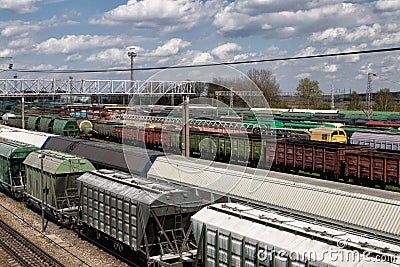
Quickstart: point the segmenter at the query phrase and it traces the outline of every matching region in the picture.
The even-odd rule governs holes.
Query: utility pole
[[[41,177],[42,195],[42,201],[41,205],[42,209],[42,232],[46,232],[45,231],[47,224],[46,222],[45,224],[45,196],[47,196],[47,181],[45,186],[43,170],[43,161],[45,157],[45,155],[43,154],[39,154],[38,157],[40,159],[41,163]]]
[[[190,157],[189,131],[190,127],[189,122],[189,96],[183,96],[182,116],[182,155],[186,157]]]
[[[331,87],[331,109],[333,110],[335,107],[334,93],[334,89],[332,84]]]
[[[372,104],[372,76],[376,76],[376,74],[372,73],[368,73],[367,85],[366,100],[366,108],[367,118],[370,119],[372,118],[373,109]]]
[[[132,48],[129,48],[128,56],[130,59],[130,90],[133,90],[134,80],[134,68],[133,70],[134,59],[137,55],[137,54],[134,47],[130,47]],[[124,99],[124,96],[123,97]]]

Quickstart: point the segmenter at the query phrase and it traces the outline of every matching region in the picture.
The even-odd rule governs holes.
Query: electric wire
[[[91,69],[51,70],[39,70],[19,69],[15,69],[14,72],[27,73],[57,73],[61,74],[70,73],[95,73],[118,72],[125,72],[134,70],[137,71],[150,71],[154,70],[175,69],[191,68],[208,67],[217,66],[232,65],[251,64],[267,62],[288,61],[293,60],[312,59],[316,58],[335,57],[355,55],[366,54],[380,53],[389,52],[400,51],[400,47],[394,47],[390,48],[384,48],[380,49],[364,50],[344,52],[333,53],[313,55],[288,57],[276,58],[253,60],[239,61],[216,63],[185,65],[167,66],[153,67],[131,68],[102,69]]]

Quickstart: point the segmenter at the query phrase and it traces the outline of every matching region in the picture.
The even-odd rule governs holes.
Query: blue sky
[[[137,54],[135,68],[182,65],[212,62],[226,62],[312,55],[395,47],[400,45],[400,0],[361,1],[317,0],[312,1],[300,0],[211,0],[207,1],[193,0],[67,0],[0,0],[0,56],[13,58],[0,60],[0,69],[6,69],[9,63],[13,63],[16,70],[72,70],[130,68],[130,61],[127,55],[129,47],[135,47]],[[365,92],[367,84],[367,72],[377,73],[372,89],[389,88],[393,91],[400,91],[400,52],[385,53],[316,59],[240,65],[233,66],[245,74],[249,68],[267,69],[273,73],[283,92],[293,92],[303,77],[318,81],[323,92],[329,93],[332,87],[339,90]],[[70,75],[75,79],[130,79],[130,72],[53,74],[6,71],[0,74],[0,78],[10,78],[17,74],[19,78],[67,79]],[[238,74],[227,67],[195,71],[181,70],[180,77],[201,80]],[[137,70],[134,78],[143,80],[158,74],[154,71],[143,71]]]

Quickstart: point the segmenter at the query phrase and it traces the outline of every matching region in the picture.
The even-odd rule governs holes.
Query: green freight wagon
[[[26,115],[25,117],[26,125],[26,129],[29,130],[37,131],[39,130],[39,126],[40,120],[41,117],[37,115]]]
[[[52,129],[52,133],[59,135],[66,136],[78,137],[79,135],[79,128],[77,122],[74,118],[55,118],[53,124]]]
[[[23,163],[26,170],[26,193],[28,200],[28,204],[37,209],[41,209],[42,205],[42,199],[44,198],[44,204],[46,212],[51,218],[67,223],[63,220],[70,218],[78,209],[79,203],[78,190],[76,184],[76,179],[84,173],[95,169],[91,162],[86,159],[65,153],[57,152],[50,150],[38,150],[29,154]],[[48,193],[44,196],[44,191]],[[42,170],[43,172],[43,181],[42,178]]]
[[[55,119],[49,116],[42,116],[40,119],[39,127],[39,131],[47,133],[52,133],[53,124]]]
[[[24,192],[26,179],[25,174],[25,169],[22,163],[28,155],[30,153],[38,149],[37,147],[20,142],[2,139],[0,143],[0,170],[1,172],[0,181],[2,189],[9,193],[15,197],[18,198],[22,197]]]
[[[8,117],[7,125],[12,126],[10,127],[22,128],[22,117],[19,113],[17,116],[17,113],[15,117]],[[25,123],[26,125],[26,120]]]

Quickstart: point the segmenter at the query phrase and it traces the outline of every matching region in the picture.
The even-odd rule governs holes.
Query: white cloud
[[[196,63],[212,62],[214,60],[213,56],[209,53],[207,52],[202,52],[204,53],[200,53],[194,57],[193,62]]]
[[[51,38],[41,43],[36,45],[34,50],[39,53],[46,54],[68,53],[72,53],[83,50],[86,50],[104,47],[111,47],[118,46],[126,41],[122,36],[101,35],[66,35],[59,39]]]
[[[362,20],[368,18],[372,12],[365,6],[353,3],[340,3],[329,1],[315,1],[306,4],[302,1],[235,1],[227,5],[220,11],[216,15],[213,23],[222,34],[229,36],[244,36],[263,35],[269,38],[277,37],[286,38],[304,35],[306,33],[310,33],[316,30],[324,30],[329,27],[333,27],[337,25],[345,26],[350,25],[360,24]]]
[[[42,28],[38,25],[34,25],[27,23],[19,22],[21,23],[16,23],[12,25],[6,26],[1,30],[1,36],[8,37],[15,36],[19,36],[28,34],[30,32],[37,31],[41,29]]]
[[[41,2],[43,0],[0,0],[0,9],[7,9],[19,14],[30,13],[36,12],[38,8],[34,5],[37,3]]]
[[[395,34],[386,35],[388,36],[383,36],[382,38],[374,40],[372,43],[372,45],[378,47],[390,45],[395,45],[399,44],[400,40],[400,33],[393,33]]]
[[[144,0],[140,1],[134,0],[128,0],[127,4],[121,5],[116,8],[104,13],[102,17],[98,18],[90,19],[89,23],[104,25],[113,25],[130,24],[136,28],[151,29],[164,32],[173,32],[192,29],[195,26],[211,17],[218,8],[222,0],[213,0],[205,2],[198,0]]]
[[[125,49],[110,48],[95,54],[90,55],[86,60],[88,62],[99,62],[103,64],[105,63],[108,65],[118,64],[123,61],[128,63],[127,50]]]
[[[376,8],[380,10],[395,10],[400,9],[400,1],[396,0],[378,0],[376,4]]]
[[[215,48],[211,51],[211,54],[219,58],[220,59],[227,59],[231,57],[230,53],[231,54],[233,52],[239,51],[243,48],[241,46],[235,43],[225,43],[227,44],[223,44]]]
[[[352,43],[360,41],[369,40],[373,39],[380,35],[382,31],[382,27],[378,24],[373,24],[372,26],[362,25],[364,26],[357,27],[351,30],[341,27],[328,29],[322,32],[316,32],[311,34],[309,40],[313,42],[321,42],[325,44],[336,42],[341,42]]]
[[[179,38],[175,38],[168,40],[164,45],[157,47],[157,49],[150,53],[148,53],[152,56],[160,56],[165,57],[177,54],[180,51],[184,48],[188,47],[191,43],[187,41],[183,40]]]
[[[66,58],[65,61],[70,62],[74,61],[78,61],[82,59],[83,57],[83,56],[77,53],[72,55],[71,55]]]

